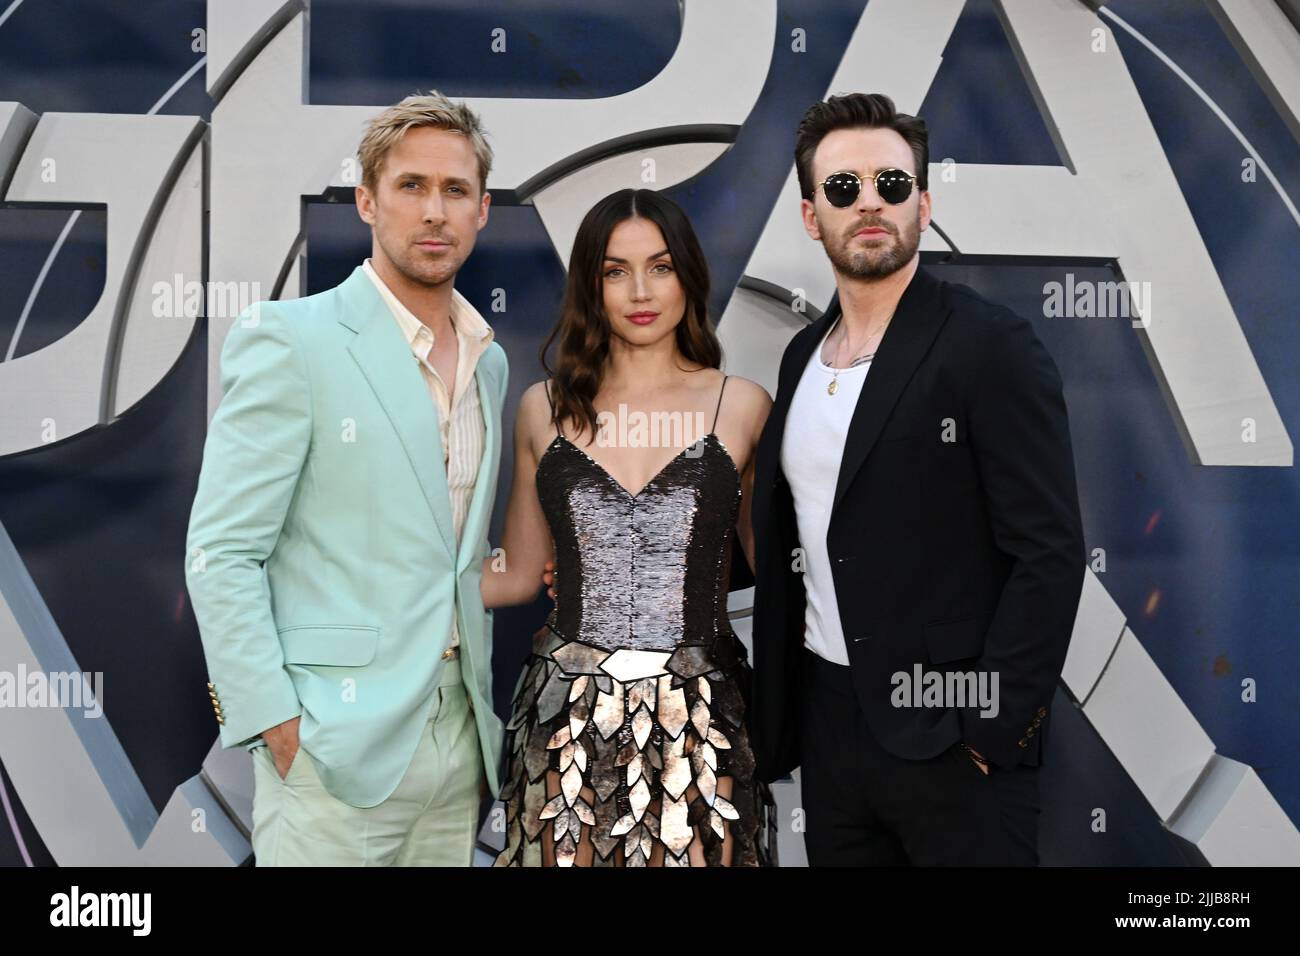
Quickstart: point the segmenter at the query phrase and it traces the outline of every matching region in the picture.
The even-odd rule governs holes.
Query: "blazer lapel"
[[[454,555],[456,550],[437,414],[411,350],[389,309],[362,268],[358,266],[351,276],[340,285],[344,306],[340,323],[357,333],[348,349],[380,402],[404,447],[448,553]]]
[[[900,299],[896,311],[881,341],[866,377],[849,426],[832,506],[832,517],[850,484],[871,452],[901,393],[929,348],[951,309],[942,295],[942,284],[919,267]]]
[[[501,409],[497,408],[492,397],[496,391],[495,375],[489,370],[486,354],[476,365],[475,376],[485,428],[484,446],[470,507],[462,534],[462,542],[469,545],[460,549],[457,558],[457,574],[463,572],[472,558],[478,557],[476,543],[480,536],[474,529],[478,528],[481,515],[490,510],[492,503],[487,500],[487,486],[491,484],[490,477],[498,459],[501,427]]]

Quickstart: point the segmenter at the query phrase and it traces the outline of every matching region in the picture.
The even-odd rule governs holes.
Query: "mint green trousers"
[[[480,784],[484,773],[477,733],[457,659],[445,664],[434,707],[410,766],[392,796],[374,808],[356,808],[339,800],[322,787],[309,754],[300,748],[283,780],[266,745],[253,750],[255,780],[252,844],[257,866],[471,866],[480,806]]]

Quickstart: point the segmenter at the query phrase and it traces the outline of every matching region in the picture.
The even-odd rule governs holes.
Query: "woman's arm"
[[[541,586],[544,565],[552,558],[553,546],[549,528],[536,491],[535,478],[539,459],[536,438],[550,418],[543,383],[536,383],[526,390],[521,400],[514,431],[514,473],[505,522],[504,535],[500,550],[485,559],[481,583],[481,593],[485,608],[491,608],[528,603],[536,597]]]
[[[742,500],[737,522],[737,533],[752,574],[756,571],[754,549],[754,541],[751,517],[751,505],[754,475],[754,456],[751,452],[749,461],[741,477],[742,491]]]
[[[728,411],[734,416],[733,420],[741,420],[745,441],[742,446],[745,462],[741,476],[742,498],[736,526],[737,534],[751,571],[756,571],[751,507],[753,486],[755,476],[757,447],[772,404],[771,398],[763,387],[749,380],[737,377],[732,408]]]

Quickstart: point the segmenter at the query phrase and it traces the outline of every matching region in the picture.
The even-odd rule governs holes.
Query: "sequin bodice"
[[[555,606],[547,623],[560,636],[604,649],[672,650],[682,644],[706,643],[731,630],[725,605],[733,535],[741,496],[740,480],[732,458],[715,434],[710,434],[674,457],[635,496],[616,481],[602,466],[568,439],[558,435],[543,455],[536,473],[537,492],[552,533],[556,551]]]

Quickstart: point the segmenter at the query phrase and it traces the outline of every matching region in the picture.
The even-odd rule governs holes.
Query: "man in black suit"
[[[962,286],[940,281],[919,267],[919,241],[931,218],[925,122],[896,111],[888,96],[852,93],[810,107],[799,128],[795,152],[805,229],[823,245],[836,275],[837,299],[825,315],[795,335],[782,358],[775,402],[757,450],[753,516],[757,550],[751,726],[760,778],[771,781],[801,766],[805,838],[811,865],[944,864],[1037,865],[1038,783],[1048,712],[1072,631],[1086,564],[1066,409],[1059,372],[1027,321]]]

